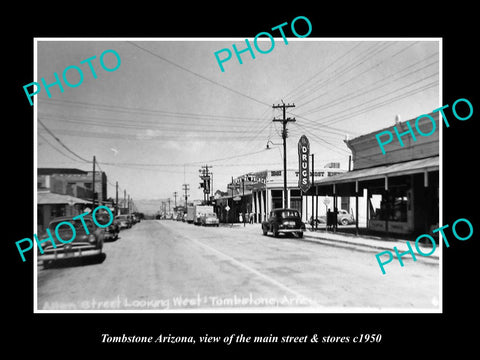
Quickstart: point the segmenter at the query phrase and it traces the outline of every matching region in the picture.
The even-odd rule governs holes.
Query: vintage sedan
[[[337,215],[337,223],[340,225],[347,225],[355,223],[355,219],[354,216],[347,211],[342,209],[339,209]],[[316,217],[314,225],[312,225],[312,217],[310,217],[309,224],[313,226],[315,225],[315,223],[318,224],[324,224],[328,221],[327,220],[325,215]]]
[[[110,225],[105,228],[104,227],[105,232],[104,237],[104,241],[110,241],[108,240],[114,241],[118,239],[119,234],[120,230],[120,226],[118,220],[113,220],[113,221]]]
[[[263,235],[267,235],[270,231],[274,237],[278,237],[280,233],[287,234],[294,234],[299,237],[303,237],[303,233],[306,229],[298,210],[294,209],[282,208],[271,210],[269,217],[266,221],[262,222],[262,227]]]
[[[214,213],[206,213],[208,214],[203,214],[200,218],[201,225],[204,226],[215,226],[219,227],[219,220],[216,214]]]
[[[74,220],[72,216],[56,218],[50,222],[48,228],[55,244],[55,248],[51,240],[41,243],[43,253],[39,251],[39,255],[38,259],[42,261],[45,268],[52,262],[62,259],[101,255],[104,241],[104,229],[96,226],[91,217],[85,216],[83,220],[79,218]],[[71,227],[66,224],[61,225],[58,229],[58,235],[64,242],[59,241],[55,233],[56,226],[62,222],[68,222],[72,224],[75,230],[75,237]],[[46,233],[40,237],[39,241],[46,239],[50,236]],[[74,237],[71,242],[63,243],[69,240]]]
[[[116,216],[115,220],[117,220],[120,227],[120,229],[127,228],[131,228],[132,226],[131,216],[124,214],[124,215],[120,215]]]

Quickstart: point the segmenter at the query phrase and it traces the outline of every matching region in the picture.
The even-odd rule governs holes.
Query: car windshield
[[[279,213],[281,218],[290,217],[299,217],[299,215],[298,211],[292,210],[284,210]]]
[[[81,220],[81,219],[74,220],[70,219],[70,220],[59,221],[51,223],[49,227],[51,232],[53,233],[58,224],[62,222],[68,222],[72,224],[75,229],[76,234],[81,233],[81,234],[86,233],[85,230],[84,226]],[[61,233],[65,235],[72,234],[72,231],[70,226],[66,224],[62,224],[58,229],[58,232]],[[94,231],[95,231],[95,227],[92,221],[92,220],[84,218],[85,225],[90,233]]]

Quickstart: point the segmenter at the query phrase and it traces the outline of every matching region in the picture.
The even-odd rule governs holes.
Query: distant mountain
[[[159,212],[162,207],[162,202],[168,202],[168,199],[135,199],[135,206],[137,207],[138,211],[143,213],[146,215],[153,215]],[[174,203],[171,199],[170,206],[173,211]],[[167,204],[167,208],[168,210],[168,206]]]

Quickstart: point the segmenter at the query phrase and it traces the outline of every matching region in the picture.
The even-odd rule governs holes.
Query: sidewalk
[[[422,260],[429,259],[438,263],[439,257],[439,244],[433,254],[426,257],[417,253],[415,246],[415,239],[401,239],[390,237],[384,237],[368,235],[355,235],[339,231],[335,232],[322,229],[313,232],[308,225],[302,238],[291,237],[300,241],[306,241],[319,243],[334,246],[338,246],[354,248],[358,250],[369,251],[376,253],[384,251],[391,251],[394,257],[396,257],[393,247],[396,247],[399,253],[402,253],[409,250],[406,243],[408,240],[416,256],[417,260],[422,259]],[[220,226],[237,230],[245,230],[251,232],[256,232],[261,233],[261,224],[248,224],[234,223],[233,226],[230,224],[220,224]],[[431,245],[419,244],[420,249],[425,253],[431,252]]]
[[[408,240],[412,248],[416,255],[418,254],[417,259],[422,258],[431,258],[439,260],[439,254],[438,247],[432,255],[425,257],[417,253],[415,246],[415,239],[402,239],[381,237],[366,235],[359,235],[359,236],[342,232],[337,232],[321,230],[313,231],[307,229],[304,233],[304,240],[327,243],[332,245],[339,244],[364,247],[376,252],[387,251],[385,250],[391,251],[395,257],[395,253],[393,249],[395,246],[400,254],[409,250],[406,243]],[[429,253],[432,247],[424,244],[419,244],[420,249],[425,253]]]

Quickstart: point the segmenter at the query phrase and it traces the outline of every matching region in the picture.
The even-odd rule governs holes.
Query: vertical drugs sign
[[[302,135],[299,140],[298,144],[299,166],[299,180],[298,184],[300,189],[304,192],[308,191],[311,186],[309,175],[309,156],[310,146],[308,138],[304,135]]]

